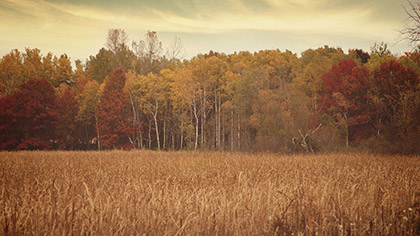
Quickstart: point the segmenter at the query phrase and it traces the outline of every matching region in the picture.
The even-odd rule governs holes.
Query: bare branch
[[[406,24],[405,28],[400,31],[403,40],[407,41],[412,44],[417,46],[418,42],[420,42],[420,0],[407,0],[408,6],[401,6],[404,10],[408,17],[408,21],[410,21]]]

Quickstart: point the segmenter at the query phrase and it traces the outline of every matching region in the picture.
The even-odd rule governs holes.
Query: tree
[[[198,150],[199,132],[199,117],[200,115],[198,107],[199,90],[199,86],[196,80],[193,79],[192,71],[190,67],[186,67],[176,71],[173,85],[171,93],[172,96],[171,100],[173,101],[175,113],[178,114],[178,118],[180,134],[180,148],[183,149],[184,136],[187,141],[187,148],[190,144],[194,143],[194,150]],[[192,139],[194,142],[191,142]]]
[[[383,115],[383,119],[390,121],[394,117],[396,116],[399,111],[399,103],[402,96],[404,92],[411,91],[416,91],[419,80],[417,75],[412,68],[406,68],[396,61],[390,61],[385,63],[381,64],[380,68],[376,69],[373,73],[373,88],[372,92],[375,97],[375,103],[378,112],[379,112]]]
[[[359,61],[362,65],[367,63],[369,61],[370,57],[369,53],[367,52],[365,52],[361,49],[350,49],[349,51],[349,55],[351,55],[359,60]]]
[[[368,124],[370,115],[367,107],[369,84],[369,71],[364,67],[358,67],[354,61],[350,60],[342,60],[338,65],[334,65],[331,70],[323,76],[324,87],[323,92],[323,96],[320,100],[320,104],[322,104],[322,112],[330,114],[338,124],[342,123],[345,128],[345,144],[347,148],[349,146],[349,142],[353,142],[366,137],[370,134],[362,135],[363,131],[369,130]]]
[[[124,93],[126,97],[128,97],[131,106],[132,120],[132,130],[130,140],[134,145],[135,147],[140,149],[143,148],[143,133],[142,124],[143,122],[142,117],[143,115],[140,104],[141,96],[137,90],[138,83],[140,78],[134,71],[130,71],[127,73],[127,77],[124,89]]]
[[[54,140],[54,127],[57,115],[55,108],[56,98],[54,89],[50,83],[44,79],[32,79],[22,83],[12,95],[8,95],[0,99],[0,116],[1,150],[28,149],[48,149],[52,148],[52,144],[49,140]]]
[[[382,63],[388,62],[392,60],[397,60],[397,59],[391,52],[388,48],[388,47],[387,43],[382,42],[380,43],[375,43],[371,48],[370,58],[368,62],[364,65],[368,68],[369,71],[373,71],[381,66]]]
[[[395,151],[396,150],[411,153],[416,151],[419,143],[414,141],[418,139],[418,132],[419,128],[418,124],[419,110],[418,106],[420,103],[419,80],[418,76],[413,69],[404,67],[396,61],[390,61],[382,64],[379,68],[374,71],[371,91],[373,104],[372,110],[374,111],[375,126],[377,130],[378,137],[383,137]]]
[[[26,48],[24,53],[23,54],[24,62],[23,60],[24,68],[23,72],[24,76],[27,80],[37,78],[41,78],[43,77],[42,64],[42,57],[41,52],[38,48],[32,49]],[[47,79],[49,78],[44,78]]]
[[[171,86],[173,75],[170,70],[166,69],[157,75],[150,73],[146,76],[141,76],[138,86],[138,91],[141,97],[141,106],[149,116],[153,119],[156,138],[157,146],[158,151],[162,148],[160,135],[161,137],[159,122],[164,112],[166,106],[168,105],[167,102],[170,96]]]
[[[105,86],[103,92],[100,96],[97,112],[97,122],[98,120],[97,130],[100,136],[99,138],[106,146],[106,148],[128,148],[131,146],[129,141],[130,131],[130,122],[129,117],[127,114],[127,103],[126,99],[123,95],[123,90],[126,78],[122,68],[118,68],[110,74],[108,79],[105,83]]]
[[[181,39],[178,37],[174,37],[173,41],[171,43],[167,49],[166,52],[166,56],[167,56],[169,60],[180,59],[184,56],[185,52]]]
[[[115,68],[113,62],[113,57],[114,57],[112,52],[103,48],[101,48],[96,56],[90,56],[90,57],[87,63],[87,68],[86,73],[88,78],[92,80],[96,80],[99,84],[102,84],[108,74],[109,75]]]
[[[253,112],[250,118],[250,123],[256,128],[257,132],[257,145],[259,146],[259,150],[268,150],[283,151],[287,140],[284,123],[282,119],[283,114],[282,113],[286,102],[284,97],[272,90],[259,90],[258,97],[252,106]]]
[[[134,41],[132,44],[132,47],[137,57],[137,63],[135,69],[138,73],[142,75],[146,75],[152,72],[156,74],[160,72],[160,68],[155,68],[156,63],[158,63],[161,58],[161,54],[163,49],[162,44],[158,37],[157,32],[153,31],[148,31],[145,35],[145,39],[137,42]]]
[[[64,83],[68,85],[74,84],[73,75],[73,71],[71,66],[71,62],[66,54],[63,54],[58,60],[55,56],[54,61],[54,62],[56,69],[56,75],[52,82],[54,86],[54,87],[58,87],[60,84]]]
[[[57,118],[56,131],[56,136],[58,144],[58,148],[66,150],[76,149],[78,142],[78,137],[77,132],[78,124],[76,118],[79,109],[79,105],[74,94],[67,85],[63,84],[59,87],[56,105]]]
[[[23,58],[20,52],[16,49],[4,56],[0,61],[0,84],[3,88],[3,91],[0,91],[0,97],[7,94],[11,94],[14,90],[18,88],[21,83],[25,81],[25,77],[23,75]]]
[[[420,30],[419,32],[420,26],[420,1],[418,0],[407,0],[408,6],[403,6],[403,8],[407,15],[409,19],[409,20],[405,26],[405,28],[400,31],[401,34],[404,40],[408,41],[410,43],[415,46],[417,46],[420,41]]]
[[[106,45],[108,49],[112,52],[114,61],[113,59],[114,68],[121,67],[125,70],[132,69],[133,63],[135,57],[134,53],[130,50],[127,44],[128,42],[128,36],[124,30],[122,29],[112,29],[108,31],[108,35]]]
[[[97,123],[96,112],[98,97],[99,85],[97,81],[89,81],[86,85],[81,93],[79,98],[80,104],[80,108],[78,112],[76,117],[78,122],[82,128],[82,139],[81,137],[82,142],[85,146],[85,149],[90,149],[90,144],[92,140],[98,136],[95,127]]]

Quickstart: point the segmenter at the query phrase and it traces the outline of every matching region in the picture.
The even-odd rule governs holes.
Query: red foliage
[[[63,149],[75,149],[77,144],[77,125],[76,118],[79,108],[78,102],[73,92],[67,87],[64,91],[61,97],[57,98],[56,108],[57,114],[56,137],[58,140],[58,148]]]
[[[32,79],[20,85],[19,89],[15,91],[12,95],[4,97],[0,99],[0,122],[1,142],[0,149],[4,150],[23,149],[47,149],[51,148],[50,141],[53,137],[53,129],[56,119],[55,105],[56,99],[54,89],[50,83],[44,79]]]
[[[323,76],[323,84],[324,86],[323,95],[320,100],[323,113],[328,113],[334,117],[343,117],[349,128],[349,138],[350,142],[354,142],[369,136],[369,128],[370,116],[367,104],[369,85],[369,71],[363,66],[359,67],[353,60],[342,60],[338,65],[334,65],[331,70]]]
[[[406,68],[396,61],[393,60],[388,62],[381,64],[380,68],[376,69],[373,74],[373,93],[376,98],[376,110],[380,113],[384,113],[384,118],[388,117],[389,120],[390,115],[395,115],[398,111],[398,104],[402,93],[409,91],[415,91],[419,83],[419,79],[415,71],[411,68]]]
[[[127,102],[123,95],[123,89],[126,78],[122,68],[117,68],[114,72],[110,73],[109,77],[105,85],[104,90],[100,97],[97,112],[97,118],[98,122],[97,129],[99,133],[101,141],[109,148],[127,148],[130,144],[128,138],[131,132],[129,118],[127,114]]]

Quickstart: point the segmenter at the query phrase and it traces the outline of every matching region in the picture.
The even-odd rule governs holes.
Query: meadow
[[[291,156],[266,153],[253,154],[208,152],[105,151],[101,152],[0,152],[0,235],[7,235],[414,235],[420,231],[419,205],[420,197],[420,157],[362,155],[358,154],[298,155]]]

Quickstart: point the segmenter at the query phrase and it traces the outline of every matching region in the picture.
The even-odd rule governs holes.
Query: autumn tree
[[[86,73],[87,77],[98,82],[100,85],[105,79],[116,67],[114,67],[113,60],[113,54],[111,51],[104,49],[106,48],[101,48],[98,53],[94,56],[90,56],[89,60],[87,62],[87,66]]]
[[[79,98],[80,107],[76,117],[78,123],[80,124],[82,132],[81,136],[81,140],[85,147],[85,149],[90,149],[90,144],[92,140],[98,137],[98,134],[95,128],[97,124],[96,111],[98,99],[98,95],[99,85],[97,81],[93,80],[94,81],[88,81],[80,95]]]
[[[78,142],[78,137],[77,133],[78,127],[78,123],[76,119],[77,114],[79,110],[79,105],[74,94],[70,89],[68,85],[62,84],[58,90],[58,93],[56,105],[57,118],[56,129],[56,137],[58,144],[58,148],[66,150],[76,149]]]
[[[23,52],[23,56],[24,62],[23,60],[24,67],[23,74],[26,79],[41,78],[43,77],[42,69],[41,71],[42,65],[42,57],[40,49],[35,48],[35,49],[26,48],[24,54]],[[44,78],[47,79],[49,78]]]
[[[108,80],[105,82],[105,86],[103,92],[100,96],[96,113],[98,122],[97,126],[97,130],[99,134],[99,139],[104,143],[106,148],[127,148],[131,147],[129,140],[130,132],[130,121],[127,112],[127,103],[126,99],[123,95],[123,90],[126,78],[122,68],[118,68],[108,76]]]
[[[360,64],[365,64],[369,61],[370,57],[369,53],[367,52],[365,52],[361,49],[350,49],[349,51],[349,55],[350,55],[359,61]]]
[[[334,138],[335,134],[335,130],[330,130],[324,125],[314,133],[321,123],[321,116],[320,112],[322,107],[318,100],[322,97],[323,89],[323,75],[330,71],[332,66],[337,64],[341,61],[347,59],[356,59],[351,55],[345,54],[341,48],[333,48],[325,46],[317,49],[309,49],[303,52],[297,63],[292,64],[292,80],[289,87],[290,87],[289,101],[291,105],[288,114],[289,118],[287,127],[294,129],[289,131],[292,135],[294,139],[298,139],[295,143],[301,144],[305,143],[302,137],[311,137],[312,142],[318,146],[318,149],[328,150],[335,145]],[[293,145],[295,149],[299,145]]]
[[[52,81],[53,86],[56,87],[63,83],[69,85],[74,84],[73,76],[73,72],[70,60],[66,54],[64,54],[58,58],[54,57],[55,71],[55,76]]]
[[[53,57],[52,53],[48,53],[47,55],[43,57],[39,49],[34,49],[26,48],[24,52],[20,52],[16,49],[5,55],[0,61],[0,88],[3,88],[3,91],[0,91],[4,94],[11,94],[14,90],[18,88],[20,84],[28,80],[38,78],[44,78],[48,81],[52,83],[56,75],[56,70],[57,66],[53,61]]]
[[[368,100],[369,80],[369,71],[364,67],[359,67],[353,60],[344,60],[333,66],[330,72],[326,73],[323,77],[324,84],[323,95],[320,101],[322,108],[322,112],[330,114],[338,124],[344,124],[345,146],[348,147],[350,142],[356,141],[359,139],[365,138],[370,134],[362,134],[369,131],[369,112],[367,104]]]
[[[283,94],[283,96],[275,91],[271,90],[259,90],[258,97],[252,106],[253,113],[250,117],[250,123],[256,128],[257,132],[257,138],[258,150],[273,151],[284,151],[288,139],[287,135],[285,131],[285,124],[282,118],[283,116],[284,106],[287,105],[287,99],[286,101]]]
[[[26,82],[21,84],[17,90],[11,95],[8,95],[0,99],[0,121],[1,145],[0,149],[4,150],[25,149],[48,149],[52,148],[52,144],[49,140],[54,140],[54,130],[57,114],[55,110],[56,97],[54,89],[50,83],[44,79],[31,79]]]
[[[23,74],[23,56],[19,51],[15,49],[8,54],[4,56],[0,61],[0,85],[4,88],[0,92],[0,97],[7,94],[11,94],[14,90],[18,88],[21,83],[24,82],[26,77]]]
[[[138,91],[141,97],[141,105],[145,112],[150,116],[153,121],[155,133],[156,142],[157,142],[156,146],[159,151],[162,147],[160,127],[159,123],[163,115],[167,105],[167,102],[170,96],[169,94],[173,75],[167,75],[172,72],[168,70],[162,70],[160,74],[156,75],[157,74],[150,73],[146,76],[142,76],[138,82]],[[166,127],[164,127],[164,132]],[[149,131],[150,133],[150,126]]]
[[[396,61],[390,61],[383,64],[373,72],[373,82],[371,91],[372,95],[373,107],[375,121],[375,126],[377,130],[377,134],[383,136],[390,144],[401,143],[407,145],[406,151],[411,152],[418,143],[412,143],[413,140],[417,140],[418,128],[418,116],[419,80],[418,76],[413,69],[404,67]]]
[[[171,88],[171,99],[173,102],[174,112],[177,116],[176,119],[179,132],[179,149],[184,149],[184,142],[187,147],[194,150],[198,150],[199,132],[199,126],[198,91],[198,85],[193,78],[191,70],[188,66],[177,70],[175,72],[174,82]]]
[[[373,71],[379,68],[383,63],[388,62],[393,60],[397,60],[397,59],[388,48],[388,44],[384,42],[380,42],[382,43],[375,43],[371,48],[370,58],[369,61],[365,65],[368,69],[369,71]]]
[[[128,99],[130,104],[131,109],[130,109],[132,117],[131,119],[132,121],[131,129],[132,129],[130,140],[134,145],[135,147],[139,149],[143,148],[143,131],[144,133],[143,126],[144,121],[143,118],[143,113],[141,103],[141,99],[142,99],[141,95],[138,91],[139,81],[142,77],[132,71],[129,71],[126,76],[126,81],[125,86],[123,91],[125,95]]]

